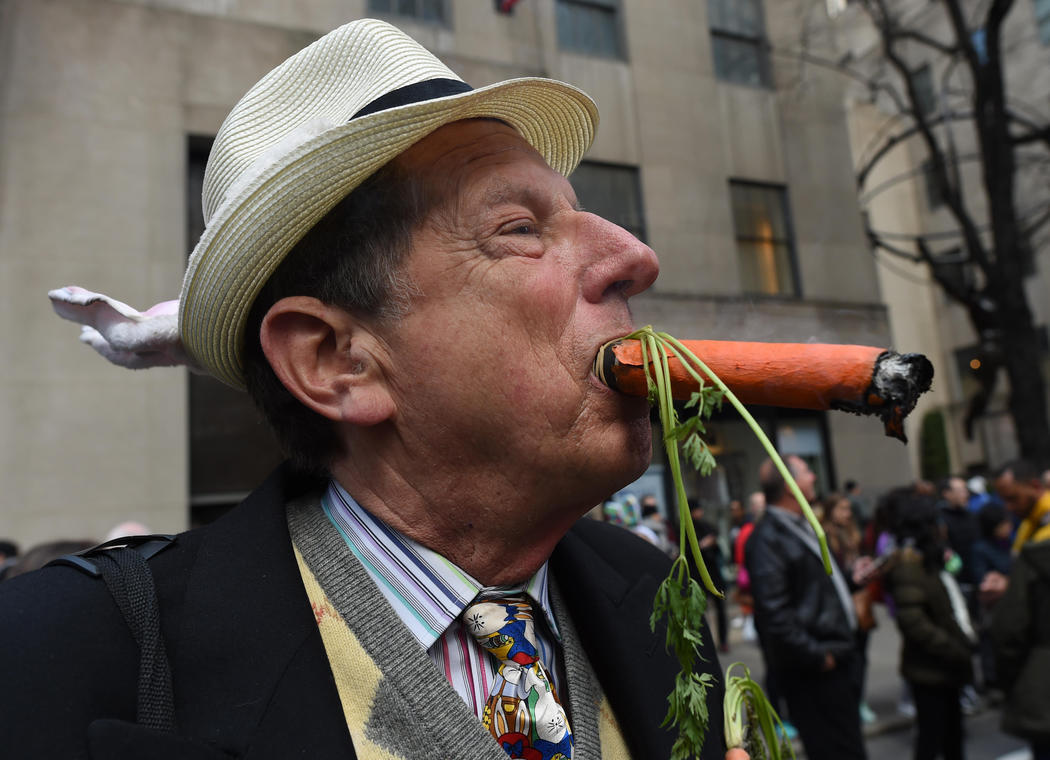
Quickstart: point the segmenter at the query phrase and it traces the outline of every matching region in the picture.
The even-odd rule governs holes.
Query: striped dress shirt
[[[536,620],[535,629],[541,661],[553,678],[555,689],[561,690],[557,660],[559,641],[557,628],[550,606],[548,591],[548,567],[546,562],[526,583],[510,587],[486,587],[447,559],[410,539],[373,516],[359,505],[334,479],[321,500],[324,513],[340,533],[412,636],[416,639],[455,690],[480,719],[496,673],[497,663],[475,640],[460,622],[461,612],[481,593],[525,593],[532,599]]]

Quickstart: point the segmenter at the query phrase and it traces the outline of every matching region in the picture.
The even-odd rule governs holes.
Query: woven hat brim
[[[180,298],[179,332],[187,352],[216,378],[235,388],[244,389],[243,357],[244,331],[250,309],[261,288],[290,250],[334,206],[373,173],[439,127],[458,120],[483,117],[502,119],[515,128],[556,171],[568,176],[593,142],[598,120],[596,105],[586,94],[570,85],[545,79],[523,77],[460,94],[383,111],[334,127],[290,150],[240,188],[220,206],[191,255]]]

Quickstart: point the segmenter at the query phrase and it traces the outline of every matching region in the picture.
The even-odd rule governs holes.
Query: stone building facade
[[[279,456],[267,444],[268,432],[237,395],[182,370],[125,371],[111,366],[76,341],[76,328],[52,314],[45,292],[72,283],[112,295],[140,308],[177,296],[187,255],[200,231],[199,184],[209,141],[238,97],[266,71],[329,29],[366,14],[388,19],[419,40],[474,86],[523,74],[549,76],[576,84],[596,98],[602,115],[598,139],[574,180],[583,204],[618,221],[645,239],[661,256],[662,274],[652,291],[636,300],[636,318],[684,337],[891,345],[890,324],[860,224],[841,86],[834,77],[817,77],[801,87],[768,56],[765,40],[794,33],[796,22],[779,4],[748,0],[413,0],[0,0],[0,340],[7,358],[0,371],[0,476],[5,484],[0,531],[26,543],[62,536],[100,537],[116,522],[135,517],[158,531],[176,531],[239,498]],[[907,449],[882,435],[879,422],[847,415],[755,410],[783,451],[803,454],[815,465],[825,489],[853,477],[873,492],[912,478]],[[760,449],[728,412],[711,425],[722,466],[717,477],[689,487],[716,505],[754,489]]]

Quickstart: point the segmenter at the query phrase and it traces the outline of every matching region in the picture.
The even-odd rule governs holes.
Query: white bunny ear
[[[57,314],[63,318],[84,325],[80,338],[108,360],[116,365],[134,369],[164,366],[185,366],[202,375],[205,371],[189,357],[185,351],[178,333],[178,301],[167,301],[157,304],[144,312],[140,312],[120,301],[73,285],[50,291],[48,295]]]

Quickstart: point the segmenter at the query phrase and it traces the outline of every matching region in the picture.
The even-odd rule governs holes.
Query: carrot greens
[[[681,668],[672,693],[668,697],[669,708],[663,726],[677,728],[678,734],[672,749],[672,760],[685,760],[699,756],[708,729],[707,691],[714,683],[714,675],[697,672],[702,622],[707,600],[704,590],[722,598],[703,560],[687,502],[681,462],[682,456],[704,477],[715,469],[716,461],[705,439],[705,420],[727,399],[742,416],[762,444],[795,497],[818,538],[825,570],[830,574],[831,568],[824,532],[784,462],[752,416],[732,392],[694,353],[673,337],[647,326],[625,337],[640,340],[649,400],[658,410],[663,433],[663,441],[672,477],[679,520],[680,552],[656,594],[650,624],[654,631],[661,618],[667,620],[666,647],[674,652]],[[727,728],[731,708],[739,718],[742,707],[761,727],[779,720],[760,690],[747,674],[742,680],[727,679],[725,709]],[[683,407],[691,414],[682,421],[673,403],[669,367],[670,358],[676,358],[697,383],[697,389]],[[703,584],[703,589],[690,573],[687,557],[691,557]],[[779,760],[780,754],[770,754],[770,760]]]

